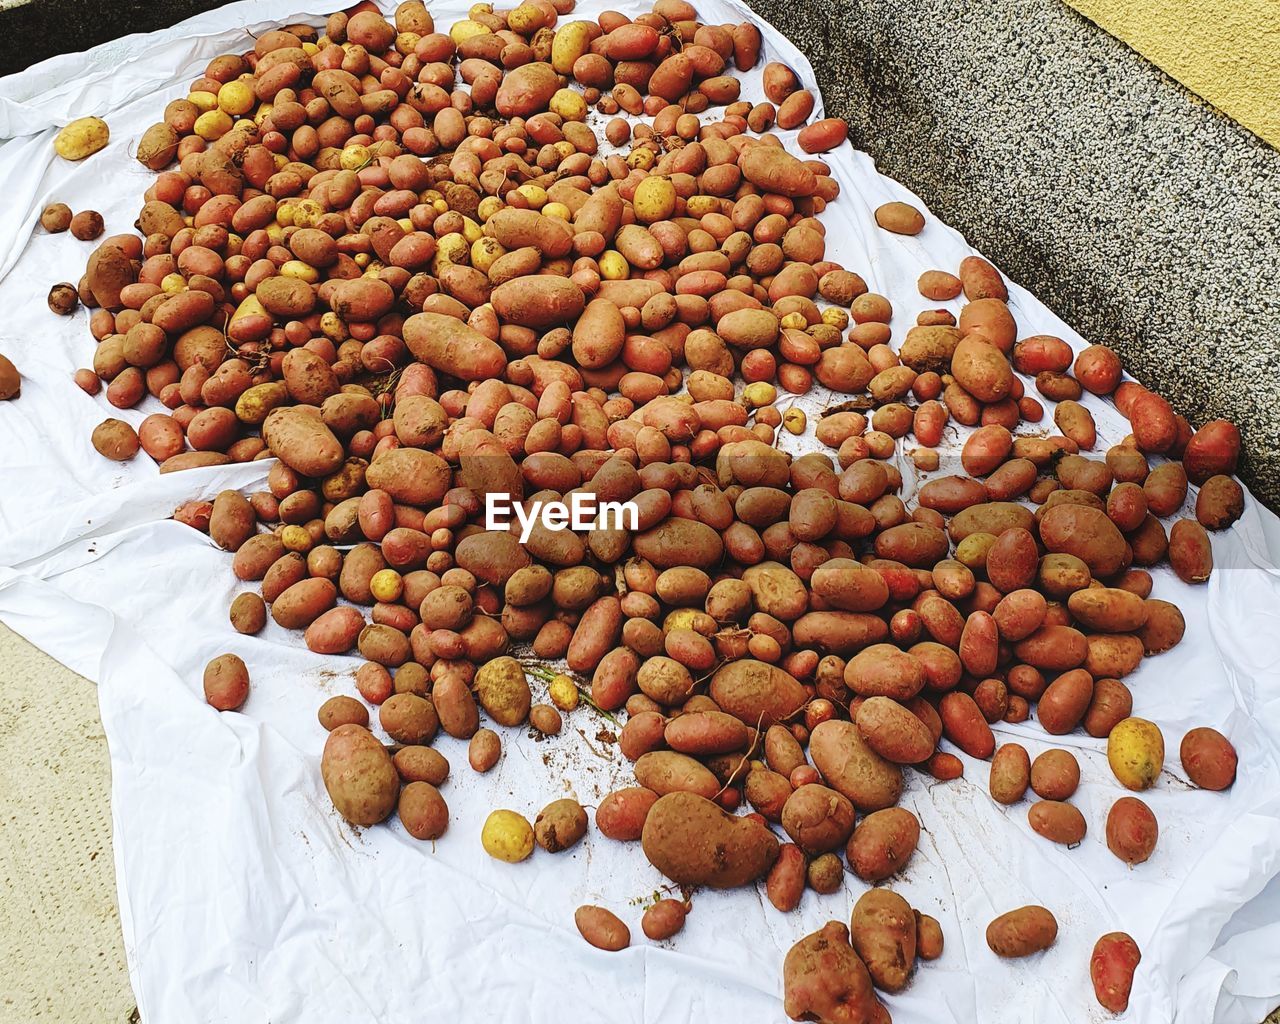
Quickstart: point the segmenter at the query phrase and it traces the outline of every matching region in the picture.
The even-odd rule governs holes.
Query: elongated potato
[[[334,729],[326,741],[321,761],[322,779],[335,807],[341,815],[354,825],[369,826],[385,820],[395,809],[400,790],[400,780],[390,755],[379,741],[367,729],[355,724],[343,724]]]

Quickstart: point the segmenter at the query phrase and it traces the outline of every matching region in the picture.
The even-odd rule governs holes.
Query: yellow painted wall
[[[1194,92],[1280,149],[1280,0],[1066,0],[1075,9],[1130,46]]]

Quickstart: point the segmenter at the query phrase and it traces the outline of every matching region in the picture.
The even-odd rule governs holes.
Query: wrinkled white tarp
[[[530,816],[556,796],[574,793],[586,806],[630,779],[629,766],[595,734],[606,724],[586,708],[569,717],[564,735],[541,743],[507,730],[502,762],[484,778],[466,768],[464,744],[443,737],[436,743],[456,768],[443,790],[452,812],[449,833],[434,845],[409,839],[397,823],[358,832],[338,820],[322,787],[317,764],[324,737],[314,711],[327,696],[352,691],[357,659],[314,655],[273,623],[257,638],[234,634],[225,613],[236,588],[227,557],[200,534],[166,519],[179,502],[228,487],[261,488],[263,463],[160,476],[145,455],[124,466],[101,460],[88,444],[92,426],[110,414],[138,422],[152,408],[119,412],[71,383],[94,349],[83,311],[61,320],[44,308],[49,285],[79,277],[91,245],[33,230],[40,208],[56,199],[104,213],[110,233],[129,229],[151,175],[131,158],[139,135],[215,54],[249,48],[248,33],[305,17],[303,0],[237,3],[166,30],[45,62],[0,84],[0,300],[0,347],[24,372],[21,400],[0,404],[0,618],[61,661],[97,682],[112,764],[115,849],[125,947],[143,1021],[154,1024],[185,1022],[596,1021],[781,1021],[781,960],[792,943],[830,918],[846,919],[863,884],[850,874],[837,895],[806,894],[798,913],[779,915],[756,890],[698,893],[686,930],[672,943],[648,944],[639,929],[640,904],[664,884],[638,850],[592,835],[573,851],[509,866],[487,858],[478,843],[481,822],[492,807],[513,807]],[[1036,752],[1060,744],[1081,757],[1085,780],[1076,798],[1090,831],[1080,849],[1057,848],[1029,831],[1025,804],[1003,809],[986,795],[987,766],[967,759],[964,781],[938,785],[913,772],[903,801],[923,822],[921,847],[894,888],[942,922],[947,944],[942,960],[920,966],[908,991],[885,999],[898,1024],[1078,1023],[1109,1018],[1092,1002],[1087,957],[1098,935],[1129,930],[1144,950],[1127,1019],[1150,1024],[1257,1024],[1280,1000],[1280,570],[1280,522],[1251,500],[1241,522],[1213,539],[1217,567],[1209,586],[1186,588],[1166,568],[1156,571],[1156,595],[1178,602],[1189,621],[1186,640],[1130,677],[1137,713],[1163,726],[1169,753],[1161,783],[1145,796],[1161,821],[1160,843],[1151,861],[1131,871],[1104,848],[1106,810],[1122,793],[1106,766],[1104,744],[1079,734],[1051,740],[1033,723],[996,729]],[[847,147],[829,157],[844,193],[825,215],[829,253],[894,301],[899,338],[925,303],[913,285],[922,270],[955,266],[972,251],[958,234],[932,219],[918,238],[877,230],[871,211],[890,198],[921,203]],[[1062,925],[1056,947],[1024,962],[999,962],[984,945],[984,926],[998,913],[1034,901],[1051,907]],[[1199,793],[1187,785],[1175,754],[1184,731],[1198,724],[1221,728],[1240,750],[1240,778],[1228,794]],[[235,650],[249,663],[254,687],[244,714],[217,714],[202,702],[200,675],[208,658]],[[79,165],[54,158],[51,127],[88,113],[104,116],[113,130],[109,148]],[[636,945],[619,955],[592,950],[575,931],[572,911],[585,902],[605,904],[630,923]],[[1084,342],[1024,290],[1010,289],[1022,336],[1048,332]],[[787,61],[812,85],[810,65],[779,33],[764,25],[767,58]],[[1127,432],[1113,406],[1089,398],[1106,447]],[[704,21],[738,22],[751,14],[731,0],[700,0]],[[463,0],[432,4],[440,26],[463,14]],[[612,5],[634,16],[646,7],[627,0]],[[592,17],[608,5],[594,0],[579,9]],[[758,70],[743,95],[758,98]]]

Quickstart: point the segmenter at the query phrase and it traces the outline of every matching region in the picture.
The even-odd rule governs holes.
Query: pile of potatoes
[[[960,315],[925,309],[906,330],[857,272],[828,259],[821,212],[840,192],[820,154],[846,141],[842,120],[810,121],[815,99],[781,63],[764,68],[764,102],[745,100],[733,73],[758,63],[762,37],[752,25],[702,25],[686,0],[657,0],[650,15],[569,21],[573,0],[528,0],[502,13],[483,3],[443,33],[421,2],[407,0],[389,21],[367,3],[330,17],[322,33],[301,24],[263,33],[248,53],[219,56],[141,139],[137,159],[157,172],[132,233],[111,235],[95,249],[77,289],[98,347],[76,382],[122,409],[152,396],[166,408],[133,426],[112,418],[94,430],[93,446],[112,460],[147,454],[166,472],[270,457],[266,491],[187,502],[174,515],[234,555],[233,628],[253,635],[271,618],[321,655],[360,654],[355,691],[324,703],[323,781],[340,815],[363,827],[397,814],[410,835],[433,841],[446,833],[448,761],[430,745],[440,733],[467,741],[471,769],[485,773],[501,758],[502,728],[555,736],[584,702],[618,722],[616,742],[636,781],[601,800],[593,824],[606,839],[632,843],[685,897],[657,900],[640,922],[650,940],[670,939],[684,924],[693,890],[762,884],[779,912],[842,888],[846,870],[874,886],[908,867],[921,823],[899,803],[909,771],[951,781],[966,767],[953,750],[990,763],[991,798],[1012,806],[1033,790],[1029,827],[1066,847],[1086,841],[1084,819],[1070,803],[1081,771],[1070,752],[997,745],[991,724],[1036,719],[1047,734],[1105,737],[1115,778],[1135,793],[1152,786],[1166,761],[1160,728],[1138,717],[1126,677],[1183,638],[1177,605],[1152,596],[1152,567],[1166,560],[1190,584],[1212,573],[1210,535],[1242,514],[1238,431],[1224,420],[1194,428],[1155,392],[1123,378],[1118,356],[1099,344],[1076,355],[1062,338],[1019,335],[1002,276],[980,256],[920,277],[923,300],[966,299]],[[885,888],[871,888],[851,916],[799,941],[784,965],[787,1011],[797,1020],[888,1021],[874,990],[900,991],[917,961],[942,955],[940,926]],[[536,525],[527,541],[482,528],[485,494],[531,503],[578,492],[636,505],[637,530],[600,523],[585,534]],[[481,838],[489,855],[510,862],[574,847],[589,831],[585,809],[562,798],[530,821],[520,810],[495,810]],[[1058,924],[1047,908],[1019,908],[992,922],[987,942],[999,956],[1027,956],[1053,943]],[[1236,774],[1231,743],[1207,727],[1182,740],[1181,763],[1195,785],[1223,790]],[[1107,846],[1130,865],[1151,856],[1159,826],[1139,797],[1125,797],[1108,818]],[[1131,939],[1103,936],[1092,967],[1101,1005],[1122,1009],[1139,955]],[[854,397],[813,424],[817,450],[792,458],[777,447],[778,431],[809,432],[804,412],[778,403],[817,387]],[[250,699],[249,667],[227,654],[205,672],[206,697],[222,711]],[[607,907],[581,907],[575,923],[598,949],[625,949],[631,929]],[[1083,392],[1110,397],[1133,426],[1127,439],[1102,453]],[[926,221],[906,203],[875,211],[882,229],[915,235]],[[905,503],[898,445],[928,481]],[[940,462],[950,423],[969,429],[955,466]],[[1014,432],[1046,414],[1025,383],[1053,405],[1054,434]],[[601,150],[590,110],[612,119]],[[1175,518],[1196,484],[1195,517]],[[773,128],[797,132],[791,154]]]

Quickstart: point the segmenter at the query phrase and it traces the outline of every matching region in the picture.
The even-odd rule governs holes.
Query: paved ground
[[[127,973],[116,902],[109,803],[110,775],[106,743],[98,713],[96,688],[0,625],[0,888],[4,893],[0,908],[0,1022],[47,1022],[61,1024],[124,1024],[135,1007]]]

